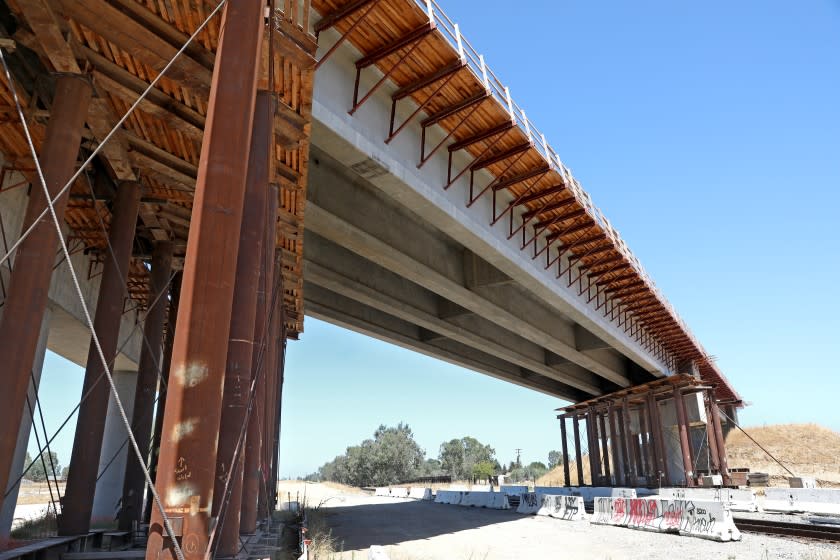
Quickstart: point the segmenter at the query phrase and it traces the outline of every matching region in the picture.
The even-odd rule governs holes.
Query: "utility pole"
[[[516,464],[518,468],[521,468],[521,464],[520,457],[522,449],[521,448],[517,448],[515,449],[516,453]]]

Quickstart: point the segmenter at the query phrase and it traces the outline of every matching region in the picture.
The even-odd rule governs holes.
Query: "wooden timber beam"
[[[403,48],[411,45],[433,32],[436,27],[433,22],[428,22],[399,38],[375,50],[371,53],[363,57],[356,62],[357,69],[362,69],[377,63],[387,57],[394,54]]]
[[[149,20],[161,21],[164,27],[174,28],[150,13],[150,17],[137,20],[129,17],[122,11],[105,0],[58,0],[65,15],[101,36],[159,72],[179,50],[157,32],[159,26],[155,25],[155,30],[145,27]],[[185,53],[177,58],[168,71],[168,76],[194,92],[209,95],[211,71],[207,66],[196,61]]]
[[[431,126],[464,110],[472,107],[477,104],[482,102],[490,97],[490,93],[485,90],[477,94],[457,103],[429,116],[420,122],[421,126],[425,128]]]
[[[579,266],[579,270],[584,271],[621,261],[624,259],[623,255],[617,255],[608,259],[595,261],[594,263],[587,264],[583,264]]]
[[[336,25],[362,8],[374,1],[375,0],[355,0],[334,12],[323,17],[319,22],[314,25],[314,28],[316,35]]]
[[[522,217],[527,220],[542,214],[561,209],[576,203],[574,196],[566,199],[545,205],[537,209],[528,211],[522,214]],[[561,186],[556,190],[559,192],[566,188]],[[542,193],[538,193],[541,199],[545,195]]]
[[[645,285],[645,282],[642,280],[638,280],[627,284],[619,286],[612,287],[604,290],[603,293],[607,294],[616,292],[620,292],[626,289],[634,288]]]
[[[512,120],[510,120],[500,125],[454,143],[448,147],[448,151],[452,153],[459,150],[467,148],[475,144],[489,139],[500,134],[507,132],[515,126]]]
[[[565,235],[570,235],[579,231],[584,231],[594,226],[594,222],[591,221],[591,219],[587,219],[587,221],[585,222],[567,229],[560,232],[555,232],[547,236],[547,240],[551,241]]]
[[[546,174],[550,171],[550,167],[540,167],[512,176],[508,178],[499,180],[493,187],[493,190],[499,191],[521,183],[535,177]]]
[[[534,229],[540,229],[547,226],[557,224],[576,218],[583,216],[587,213],[585,209],[578,208],[564,214],[534,223]],[[569,199],[573,201],[575,199]]]
[[[475,171],[489,167],[530,150],[533,146],[533,142],[525,142],[500,153],[489,157],[484,158],[470,166],[470,171]]]
[[[598,281],[595,286],[601,286],[608,285],[624,281],[630,279],[636,278],[639,276],[634,273],[629,273],[610,279]]]
[[[392,96],[392,100],[399,100],[409,96],[431,85],[456,73],[467,66],[464,61],[458,60],[458,61],[419,79],[397,90]]]
[[[557,194],[566,189],[565,184],[559,184],[548,187],[538,192],[523,197],[516,202],[516,205],[530,204],[531,203],[551,195]],[[575,200],[572,197],[570,200]]]

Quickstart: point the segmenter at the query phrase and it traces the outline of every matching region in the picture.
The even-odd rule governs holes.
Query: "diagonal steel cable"
[[[46,197],[48,208],[60,242],[61,247],[68,265],[76,292],[82,307],[86,322],[109,383],[121,418],[130,433],[130,425],[113,379],[108,362],[102,349],[83,293],[65,241],[61,229],[61,224],[59,220],[44,177],[42,168],[31,135],[3,50],[0,48],[0,57],[10,88],[35,166],[40,183]],[[143,467],[144,475],[159,508],[166,531],[171,540],[176,555],[179,560],[184,560],[184,556],[159,496],[155,489],[148,471],[143,464],[143,458],[135,439],[131,436],[132,446],[137,457]]]
[[[220,2],[169,61],[161,71],[135,101],[98,145],[90,155],[56,195],[54,199],[47,194],[48,207],[34,220],[30,226],[13,245],[11,249],[0,259],[0,266],[7,260],[47,214],[51,205],[68,191],[75,181],[121,127],[128,118],[152,90],[180,56],[185,52],[187,48],[212,19],[221,9],[228,0],[220,0]],[[14,89],[10,72],[7,69],[6,73],[11,89]],[[27,126],[24,120],[24,129]]]

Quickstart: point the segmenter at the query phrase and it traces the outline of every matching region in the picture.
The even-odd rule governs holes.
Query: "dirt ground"
[[[391,560],[511,560],[515,559],[544,560],[561,558],[614,560],[647,558],[657,560],[680,558],[739,560],[791,559],[814,560],[840,560],[840,547],[831,545],[814,545],[779,538],[745,534],[742,541],[734,543],[719,543],[696,538],[646,532],[614,527],[591,525],[588,521],[576,522],[544,517],[519,515],[514,512],[469,508],[409,500],[375,497],[335,485],[283,482],[280,488],[281,496],[306,494],[309,506],[321,504],[324,523],[334,538],[335,555],[319,556],[320,560],[365,560],[371,545],[383,546]]]

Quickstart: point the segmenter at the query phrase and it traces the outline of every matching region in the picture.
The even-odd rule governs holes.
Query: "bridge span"
[[[0,346],[8,388],[0,397],[0,488],[5,488],[0,537],[17,490],[32,417],[24,407],[47,347],[87,368],[66,495],[57,507],[61,534],[82,534],[117,507],[120,528],[150,519],[148,557],[202,557],[208,547],[229,552],[272,509],[277,496],[266,480],[275,480],[286,342],[303,334],[305,313],[580,405],[565,414],[589,423],[590,448],[602,439],[605,464],[620,434],[604,428],[603,407],[643,394],[652,407],[627,420],[627,430],[658,453],[645,472],[649,479],[669,453],[653,423],[687,433],[675,453],[693,454],[689,423],[716,423],[719,404],[732,416],[740,397],[506,86],[436,0],[56,0],[0,0],[0,45],[3,49],[0,214],[5,221]],[[672,426],[655,412],[668,378],[692,380],[672,384],[704,392],[713,409],[688,399],[688,415],[680,391]],[[725,459],[707,467],[725,475]],[[131,428],[129,445],[119,446],[127,425]],[[619,483],[605,468],[602,484]],[[119,457],[107,478],[96,476]],[[682,483],[694,484],[688,467]]]

